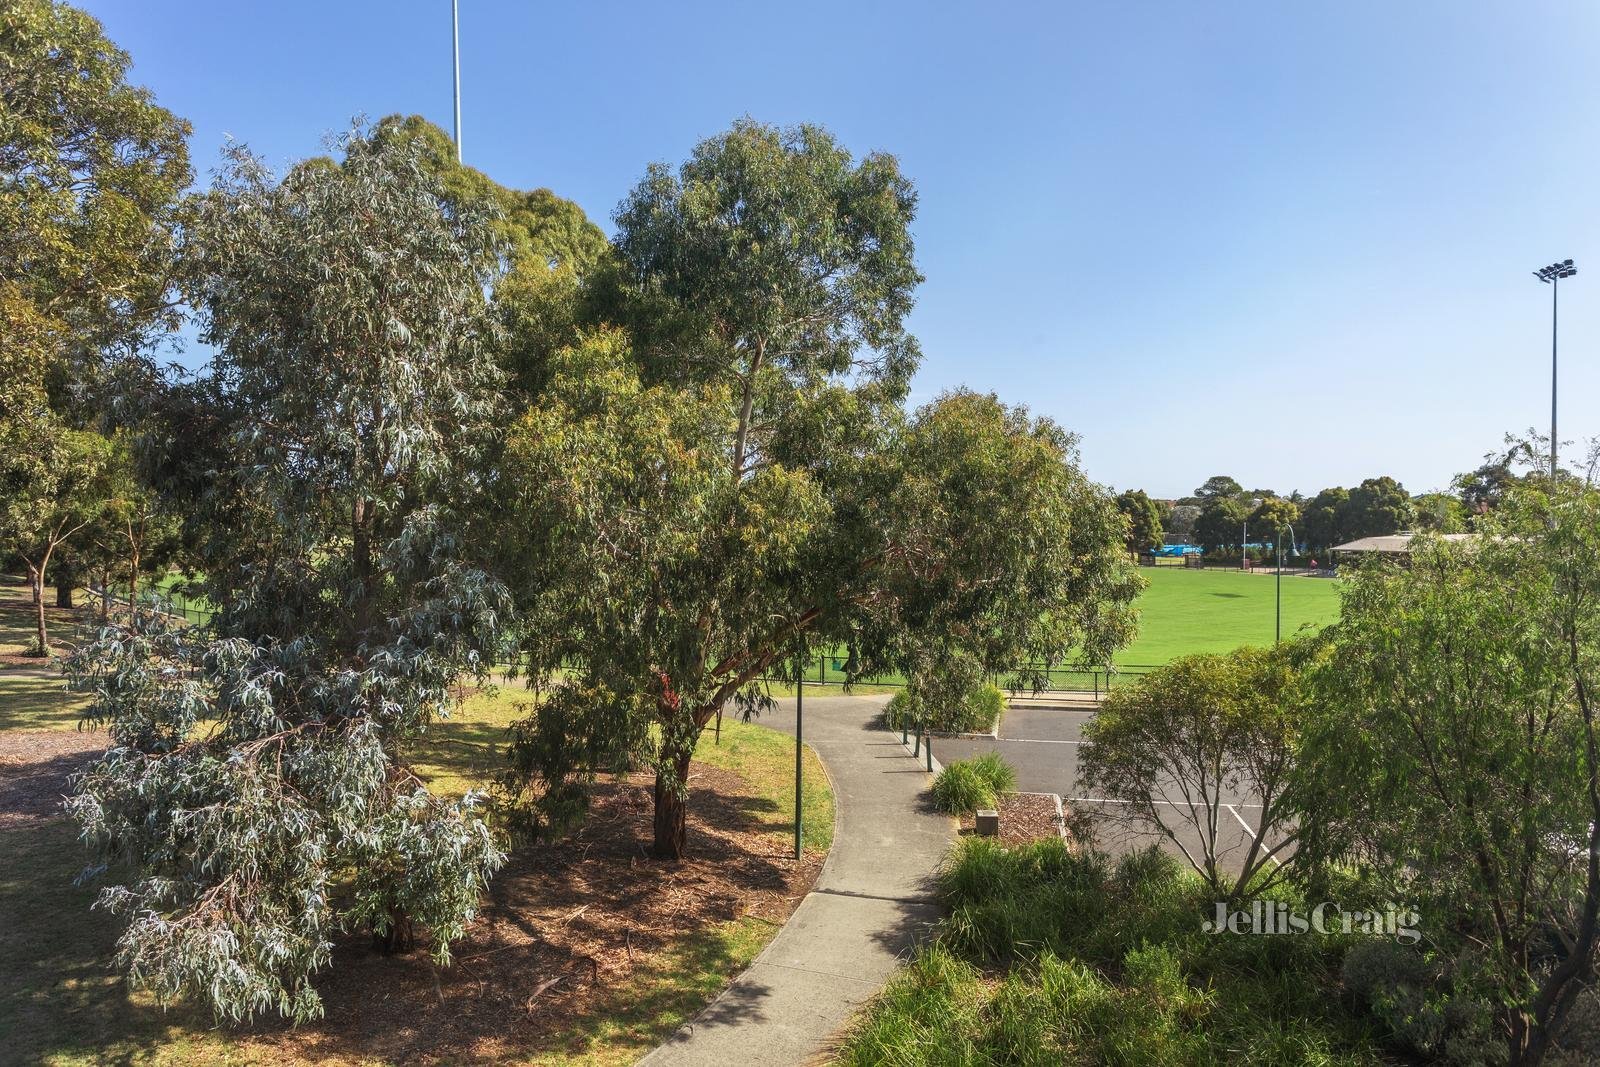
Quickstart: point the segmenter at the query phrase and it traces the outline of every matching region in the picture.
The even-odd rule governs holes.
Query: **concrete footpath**
[[[872,727],[886,698],[813,695],[808,689],[804,703],[804,740],[816,750],[832,781],[837,803],[833,846],[814,887],[766,949],[723,993],[639,1064],[651,1067],[801,1064],[813,1058],[879,988],[940,913],[933,899],[932,876],[955,835],[955,823],[927,806],[927,774],[900,746],[898,736]],[[794,700],[786,699],[758,721],[789,733],[794,733]]]

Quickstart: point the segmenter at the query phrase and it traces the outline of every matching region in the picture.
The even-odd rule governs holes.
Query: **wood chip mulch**
[[[797,866],[782,837],[756,823],[750,813],[760,807],[743,779],[729,772],[698,764],[692,770],[689,826],[690,858],[678,864],[648,857],[652,807],[651,780],[642,774],[599,786],[589,819],[579,831],[562,841],[519,851],[495,877],[482,916],[454,948],[454,966],[435,969],[423,951],[385,960],[354,939],[336,951],[334,966],[318,984],[326,1004],[326,1021],[293,1031],[275,1026],[258,1029],[261,1039],[314,1062],[335,1055],[421,1063],[490,1061],[571,1047],[584,1020],[618,1012],[618,1005],[648,994],[648,987],[629,986],[629,977],[661,965],[688,934],[746,916],[780,925],[810,889],[824,857],[810,854]],[[730,980],[739,967],[723,959]],[[708,948],[715,967],[720,949]]]
[[[784,835],[756,821],[770,806],[740,776],[697,762],[690,773],[689,859],[677,863],[650,858],[652,781],[642,774],[599,784],[590,816],[581,829],[561,841],[518,849],[494,879],[477,921],[454,947],[452,966],[435,967],[424,948],[391,958],[376,954],[361,933],[339,937],[332,964],[315,981],[325,1005],[325,1019],[294,1029],[274,1019],[235,1033],[234,1040],[273,1063],[447,1063],[519,1061],[545,1053],[586,1053],[601,1019],[623,1020],[602,1042],[630,1039],[642,1050],[660,1038],[658,1015],[695,1009],[716,991],[703,986],[691,994],[658,978],[664,972],[734,977],[742,964],[712,932],[742,916],[779,926],[813,885],[825,857],[810,853],[796,865]],[[62,819],[60,805],[68,775],[105,746],[105,735],[62,731],[0,731],[0,830]],[[178,1007],[173,1021],[204,1029],[209,1018]]]
[[[1051,794],[1009,792],[1001,795],[998,805],[1000,817],[1000,841],[1006,845],[1020,844],[1063,836],[1063,824],[1057,820],[1056,802]],[[971,814],[961,817],[961,834],[967,836],[975,834],[975,820]]]

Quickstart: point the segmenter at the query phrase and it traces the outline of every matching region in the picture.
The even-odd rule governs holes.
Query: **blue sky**
[[[925,282],[911,323],[927,353],[914,400],[963,384],[1025,403],[1082,434],[1085,465],[1097,481],[1179,496],[1216,472],[1287,493],[1393,473],[1415,491],[1443,486],[1511,431],[1549,424],[1549,292],[1529,272],[1555,259],[1575,257],[1581,272],[1563,290],[1562,438],[1600,435],[1600,367],[1595,306],[1600,294],[1600,7],[1584,2],[995,4],[838,2],[617,4],[461,0],[465,160],[513,187],[545,186],[580,203],[608,231],[612,209],[654,159],[674,163],[743,113],[771,123],[822,122],[854,151],[895,153],[922,197],[915,231]],[[196,165],[210,169],[227,134],[280,163],[312,154],[355,114],[420,113],[450,127],[449,0],[341,0],[198,4],[188,0],[86,0],[162,103],[193,121]]]

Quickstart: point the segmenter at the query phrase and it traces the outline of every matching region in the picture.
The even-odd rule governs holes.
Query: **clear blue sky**
[[[1098,481],[1178,496],[1216,472],[1287,493],[1390,472],[1416,491],[1441,486],[1514,430],[1548,425],[1549,291],[1529,271],[1574,256],[1581,271],[1563,290],[1562,438],[1600,434],[1597,302],[1600,298],[1600,8],[1587,2],[1089,3],[536,3],[529,0],[461,0],[465,159],[507,185],[549,188],[580,203],[601,226],[650,160],[681,161],[694,143],[746,113],[769,123],[822,122],[856,152],[894,152],[922,195],[915,233],[925,282],[912,323],[927,353],[915,400],[961,383],[1025,403],[1082,434],[1086,466]],[[198,4],[190,0],[86,0],[162,103],[194,122],[196,164],[208,170],[228,133],[279,163],[307,155],[354,114],[422,113],[449,129],[449,0],[339,0]]]

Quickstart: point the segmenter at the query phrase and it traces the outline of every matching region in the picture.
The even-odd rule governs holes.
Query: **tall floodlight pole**
[[[1281,599],[1283,568],[1283,551],[1282,540],[1283,530],[1287,529],[1290,535],[1292,546],[1295,541],[1295,535],[1291,524],[1279,529],[1276,535],[1277,542],[1276,609],[1276,618],[1275,641],[1281,643]]]
[[[1552,382],[1550,450],[1550,476],[1553,483],[1557,477],[1557,433],[1557,337],[1559,280],[1577,274],[1571,258],[1552,264],[1533,273],[1541,282],[1552,285]]]
[[[453,75],[454,79],[454,121],[453,132],[458,164],[462,162],[461,139],[460,69],[459,52],[459,0],[452,0]]]

